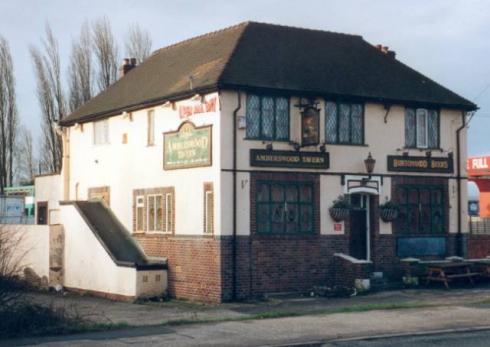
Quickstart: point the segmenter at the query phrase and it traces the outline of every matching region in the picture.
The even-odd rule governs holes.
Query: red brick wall
[[[147,255],[152,256],[166,257],[168,260],[168,287],[169,295],[174,298],[196,300],[210,302],[222,302],[221,254],[221,242],[219,238],[194,236],[186,237],[182,236],[176,237],[153,234],[141,234],[135,236],[144,249]]]

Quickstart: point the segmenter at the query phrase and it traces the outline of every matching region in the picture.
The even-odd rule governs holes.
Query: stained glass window
[[[247,105],[246,116],[247,120],[246,133],[248,139],[274,140],[283,141],[289,140],[289,103],[287,98],[281,97],[261,96],[250,94],[247,97]]]
[[[274,182],[257,182],[256,205],[256,218],[257,232],[265,234],[269,233],[278,234],[287,234],[310,233],[314,232],[314,213],[313,190],[312,184],[306,183]]]
[[[439,148],[439,113],[435,110],[429,110],[421,108],[417,109],[407,108],[405,112],[405,146],[409,148]]]
[[[445,233],[443,188],[441,186],[425,185],[399,185],[396,189],[396,196],[400,210],[399,217],[395,221],[396,231],[403,234],[438,234]]]
[[[352,144],[359,145],[364,143],[364,131],[363,108],[363,104],[357,104],[326,102],[325,138],[327,143],[336,144]]]

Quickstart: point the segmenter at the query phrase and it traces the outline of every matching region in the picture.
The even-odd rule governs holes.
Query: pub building
[[[465,254],[466,216],[466,118],[477,106],[399,61],[388,47],[367,43],[361,36],[252,22],[247,22],[161,48],[139,65],[126,59],[121,79],[60,122],[64,144],[63,179],[65,200],[102,199],[148,255],[168,259],[168,292],[171,297],[217,302],[255,297],[269,293],[310,291],[314,286],[353,285],[355,280],[369,279],[373,274],[394,280],[401,280],[401,258],[439,259]]]

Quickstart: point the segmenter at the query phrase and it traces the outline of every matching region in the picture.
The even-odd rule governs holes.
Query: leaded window
[[[287,98],[282,97],[262,96],[250,94],[247,97],[247,109],[246,116],[247,120],[246,135],[248,139],[276,140],[281,141],[285,141],[289,140],[289,103]]]
[[[355,103],[343,103],[327,102],[326,107],[325,134],[326,142],[332,144],[347,144],[360,145],[364,143],[364,122],[363,105]]]
[[[439,113],[435,110],[430,110],[422,108],[415,109],[411,108],[407,108],[405,114],[405,146],[409,148],[439,148]]]
[[[309,183],[271,182],[257,181],[256,206],[256,221],[257,233],[266,234],[310,234],[314,232],[314,200],[313,185]]]
[[[424,185],[398,185],[396,189],[397,198],[400,210],[399,217],[395,220],[397,232],[404,234],[440,234],[445,233],[446,229],[445,224],[444,191],[442,186]]]

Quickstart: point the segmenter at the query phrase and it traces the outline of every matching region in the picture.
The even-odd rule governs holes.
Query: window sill
[[[268,142],[266,143],[273,142],[284,143],[288,143],[290,142],[289,138],[288,140],[280,140],[270,139],[252,138],[244,137],[243,140],[250,141],[255,141]]]
[[[403,147],[403,150],[417,150],[422,152],[430,150],[431,151],[437,151],[444,152],[444,149],[439,147],[435,148],[431,148],[427,147],[428,148],[416,147]]]
[[[360,144],[342,143],[325,143],[326,146],[346,146],[363,147],[369,147],[369,145],[367,144]]]

